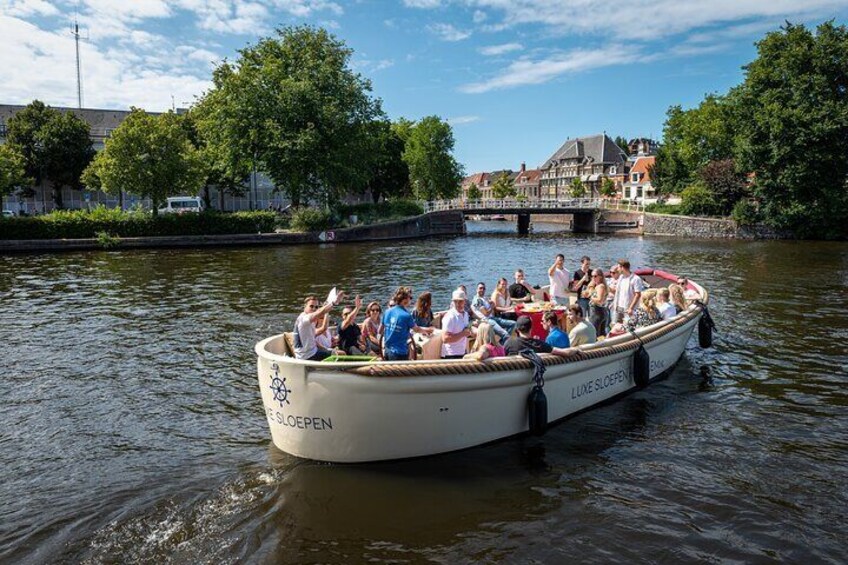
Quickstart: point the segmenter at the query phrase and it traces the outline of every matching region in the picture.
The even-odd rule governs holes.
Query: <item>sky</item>
[[[538,167],[568,138],[604,133],[614,136],[661,138],[666,111],[672,104],[692,108],[709,92],[723,93],[743,80],[743,66],[756,57],[755,42],[787,21],[815,25],[833,18],[839,25],[848,21],[848,0],[353,0],[0,0],[0,104],[25,104],[37,98],[52,106],[77,106],[73,21],[80,22],[84,107],[122,109],[134,106],[153,111],[190,106],[210,85],[211,71],[220,60],[238,58],[238,51],[283,26],[304,24],[325,27],[354,50],[351,66],[370,81],[389,118],[417,119],[434,114],[453,124],[456,157],[468,174],[505,168]]]

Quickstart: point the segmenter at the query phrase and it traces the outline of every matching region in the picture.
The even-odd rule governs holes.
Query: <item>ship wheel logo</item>
[[[282,379],[278,376],[273,376],[270,386],[274,396],[274,400],[279,402],[281,408],[285,407],[285,404],[291,404],[287,397],[291,391],[287,388],[285,382],[286,378],[284,376]]]

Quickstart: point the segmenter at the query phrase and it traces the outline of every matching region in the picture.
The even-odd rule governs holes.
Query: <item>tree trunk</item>
[[[119,190],[119,206],[122,212],[124,209],[124,194],[123,190]]]
[[[54,204],[57,209],[63,209],[63,203],[62,186],[54,183],[53,188],[53,196]]]
[[[225,203],[224,194],[225,190],[222,187],[218,189],[219,203],[219,208],[221,212],[224,212],[225,208],[224,207]]]

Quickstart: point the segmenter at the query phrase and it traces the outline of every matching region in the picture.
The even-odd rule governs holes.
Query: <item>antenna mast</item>
[[[74,24],[71,33],[74,37],[75,41],[76,63],[77,90],[78,100],[78,108],[82,109],[83,105],[83,95],[81,74],[80,51],[80,34],[77,19],[75,18]]]

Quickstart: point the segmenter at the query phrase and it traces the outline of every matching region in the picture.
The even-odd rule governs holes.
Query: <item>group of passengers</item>
[[[517,354],[525,349],[562,356],[574,355],[576,346],[594,343],[600,338],[617,336],[675,316],[686,308],[686,279],[682,278],[667,288],[648,289],[641,277],[631,271],[629,260],[622,259],[610,268],[608,277],[600,267],[593,269],[588,255],[581,258],[579,268],[570,274],[564,268],[565,256],[558,254],[548,271],[549,291],[529,285],[521,268],[515,271],[512,286],[503,278],[499,279],[493,292],[488,296],[485,282],[477,283],[475,294],[469,299],[464,284],[452,292],[450,308],[442,312],[434,312],[431,292],[422,292],[411,309],[413,293],[409,287],[399,287],[384,311],[378,300],[366,305],[364,322],[357,322],[363,303],[358,294],[351,305],[343,306],[336,337],[330,332],[329,311],[344,300],[345,292],[339,293],[334,301],[323,304],[314,296],[307,297],[294,329],[294,348],[297,359],[319,361],[334,355],[364,355],[389,361],[414,359],[422,347],[409,338],[414,334],[432,336],[438,327],[438,356],[444,359],[483,359]],[[560,319],[556,307],[543,312],[541,325],[548,336],[543,340],[533,337],[533,321],[529,316],[517,314],[515,304],[535,301],[547,301],[553,305],[565,306],[564,319]],[[577,294],[577,302],[570,304],[569,293]]]

